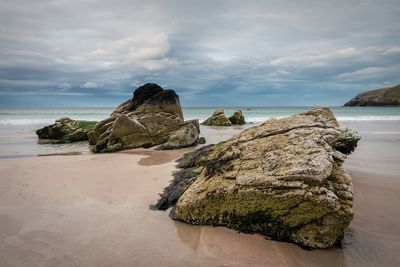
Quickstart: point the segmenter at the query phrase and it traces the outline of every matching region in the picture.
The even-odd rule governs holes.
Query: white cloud
[[[296,54],[289,56],[281,57],[270,61],[271,65],[278,66],[284,66],[315,67],[327,65],[330,61],[334,60],[351,59],[361,55],[364,52],[361,50],[359,50],[353,47],[342,49],[331,51],[325,52],[303,53]]]
[[[394,71],[390,68],[382,67],[367,67],[369,68],[360,69],[353,72],[348,72],[338,75],[338,78],[345,79],[363,79],[367,78],[369,79],[374,78],[374,79],[380,76],[386,75],[391,73]]]
[[[72,87],[73,86],[69,83],[64,82],[64,83],[59,84],[57,87],[60,91],[66,91],[71,89]]]
[[[94,82],[86,82],[85,84],[81,85],[81,88],[92,89],[98,88],[98,84]]]
[[[277,79],[290,74],[290,72],[285,70],[277,70],[275,71],[270,73],[266,76],[270,79]]]
[[[162,58],[164,59],[154,60],[148,60],[143,62],[142,65],[142,66],[148,70],[160,70],[172,67],[177,65],[178,64],[177,60],[169,58]]]
[[[140,67],[148,69],[160,69],[157,67],[147,67],[150,65],[154,65],[152,61],[160,60],[165,58],[170,49],[168,37],[166,33],[155,33],[151,32],[136,36],[131,36],[114,41],[99,45],[96,49],[91,52],[71,57],[72,61],[78,64],[93,64],[96,66],[105,68],[115,66],[124,66],[128,65]]]

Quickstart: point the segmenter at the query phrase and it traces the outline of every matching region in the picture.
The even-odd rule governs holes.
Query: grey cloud
[[[182,102],[189,105],[210,104],[210,96],[226,105],[252,103],[256,97],[264,99],[264,104],[298,104],[304,95],[315,95],[315,100],[303,98],[306,104],[329,102],[335,92],[340,92],[331,104],[337,104],[361,90],[391,83],[399,83],[400,37],[400,5],[398,1],[295,1],[163,1],[87,1],[59,0],[27,1],[18,0],[0,2],[0,92],[11,94],[57,94],[64,92],[102,96],[121,96],[130,95],[133,88],[145,82],[156,82],[175,89],[182,95]],[[293,94],[298,94],[299,100],[293,100]]]

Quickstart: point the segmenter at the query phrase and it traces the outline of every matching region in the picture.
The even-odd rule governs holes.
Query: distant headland
[[[356,106],[400,106],[400,84],[393,87],[377,89],[364,92],[360,93],[351,99],[351,100],[344,104],[345,107]]]

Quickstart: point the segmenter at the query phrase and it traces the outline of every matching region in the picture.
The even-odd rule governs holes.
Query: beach
[[[320,267],[400,267],[400,1],[287,1],[193,1],[19,0],[0,2],[0,267]]]
[[[109,154],[78,153],[74,154],[4,158],[0,162],[0,266],[323,266],[398,266],[400,261],[396,254],[400,249],[400,212],[397,206],[400,199],[400,180],[398,176],[400,159],[400,139],[396,126],[373,123],[341,122],[342,126],[350,127],[361,132],[363,137],[357,149],[346,162],[345,167],[353,178],[355,192],[354,209],[355,217],[345,233],[341,248],[305,250],[294,244],[273,241],[259,235],[244,234],[222,227],[194,226],[172,220],[167,212],[151,210],[150,206],[156,202],[159,194],[172,178],[176,158],[194,148],[168,151],[159,151],[151,149],[138,149]],[[243,129],[239,128],[226,128],[202,127],[202,134],[210,142],[220,141]],[[371,132],[371,124],[379,129]]]

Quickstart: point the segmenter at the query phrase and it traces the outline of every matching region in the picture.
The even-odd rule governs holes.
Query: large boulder
[[[188,121],[184,121],[178,95],[172,90],[165,90],[156,84],[149,83],[139,87],[134,91],[133,98],[123,103],[114,110],[109,118],[99,122],[89,134],[89,141],[94,152],[110,152],[139,147],[149,147],[164,144],[161,149],[171,149],[189,146],[196,144],[200,133],[197,120]]]
[[[245,124],[245,119],[243,114],[241,110],[238,110],[234,112],[232,116],[229,117],[230,122],[234,125],[241,125]]]
[[[218,108],[220,109],[215,110],[212,116],[205,120],[202,124],[202,125],[211,126],[228,126],[232,125],[231,121],[225,116],[224,111],[222,108]]]
[[[88,133],[93,129],[97,122],[95,121],[75,120],[68,118],[61,118],[57,120],[56,119],[55,123],[37,130],[36,133],[39,139],[39,143],[43,144],[46,143],[51,143],[55,144],[60,143],[67,143],[81,141],[88,141]]]
[[[277,240],[292,242],[305,247],[318,248],[329,248],[340,242],[345,229],[353,218],[353,186],[349,174],[341,167],[347,155],[354,150],[360,137],[357,133],[347,129],[340,128],[334,116],[328,108],[321,108],[282,119],[271,119],[258,126],[247,129],[224,142],[203,147],[181,157],[179,165],[181,169],[174,174],[175,179],[165,190],[155,208],[164,209],[176,205],[171,214],[174,219],[193,224],[217,225],[225,226],[247,232],[259,233]]]

